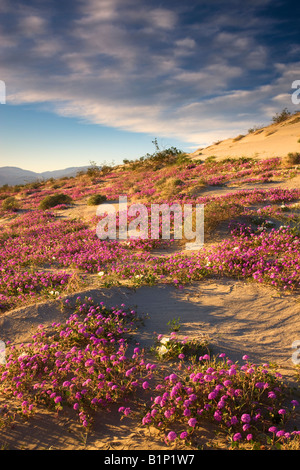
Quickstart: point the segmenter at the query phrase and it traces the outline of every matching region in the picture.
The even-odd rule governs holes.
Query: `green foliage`
[[[10,211],[15,212],[19,210],[19,203],[16,199],[16,198],[12,196],[10,197],[5,198],[2,204],[2,209],[6,211]]]
[[[179,316],[176,320],[175,318],[166,323],[169,327],[170,331],[171,332],[179,331],[181,325],[180,321],[180,317]]]
[[[248,129],[248,133],[254,133],[258,131],[263,129],[263,126],[261,125],[254,125],[253,127]]]
[[[197,356],[210,352],[210,348],[208,338],[204,336],[200,337],[196,339],[182,339],[178,338],[175,330],[168,336],[159,335],[156,339],[155,344],[151,349],[151,352],[161,361],[165,361],[182,359],[184,358],[195,362]],[[176,327],[177,323],[176,320],[172,326]],[[177,331],[179,330],[181,324],[178,324]]]
[[[70,196],[63,193],[57,193],[59,194],[50,195],[45,197],[41,202],[39,207],[43,210],[49,209],[61,204],[69,204],[72,202],[72,198]]]
[[[94,177],[99,176],[101,170],[100,169],[94,161],[90,161],[90,167],[87,169],[86,174],[90,177]]]
[[[205,163],[210,163],[215,162],[216,158],[216,156],[212,155],[211,155],[205,159]]]
[[[241,134],[239,135],[233,139],[234,142],[238,141],[244,138],[246,136]]]
[[[285,108],[280,112],[282,113],[276,113],[276,115],[272,118],[272,122],[276,124],[283,122],[288,119],[291,115],[291,111],[290,113],[287,108]]]
[[[287,163],[294,165],[295,164],[299,164],[300,162],[300,153],[296,152],[292,152],[288,153],[285,159]]]
[[[88,205],[98,205],[106,201],[107,199],[105,195],[97,194],[93,194],[95,195],[90,196],[87,202]]]
[[[180,165],[189,163],[192,160],[181,150],[180,150],[175,147],[171,147],[166,149],[160,149],[156,138],[152,142],[155,146],[156,151],[152,154],[147,153],[147,154],[134,161],[129,161],[128,159],[124,159],[123,162],[125,164],[129,164],[132,170],[139,169],[151,168],[154,170],[158,170],[166,166],[175,165]]]

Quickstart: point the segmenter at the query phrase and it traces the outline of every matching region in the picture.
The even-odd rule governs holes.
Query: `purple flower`
[[[258,382],[255,384],[255,388],[256,387],[260,389],[264,388],[264,383],[262,382]]]
[[[252,427],[248,424],[244,424],[243,427],[243,431],[246,431]]]
[[[188,420],[188,422],[189,426],[194,427],[195,427],[196,423],[197,425],[197,420],[196,418],[192,418]]]
[[[240,433],[235,433],[233,437],[233,441],[238,441],[242,439],[242,437]]]
[[[167,436],[167,438],[170,442],[174,441],[177,437],[177,435],[174,431],[170,431]]]
[[[225,387],[229,387],[232,383],[232,381],[228,379],[229,380],[225,380],[223,383]]]
[[[277,428],[274,426],[272,426],[267,430],[272,433],[276,433],[277,432]]]
[[[169,377],[170,380],[172,381],[176,381],[178,377],[177,376],[175,373],[172,373]]]
[[[236,416],[232,416],[231,421],[230,419],[230,424],[233,425],[237,424],[238,422],[238,420]]]
[[[208,398],[209,399],[211,400],[216,398],[218,394],[216,391],[213,391],[209,393]]]
[[[243,414],[241,417],[241,421],[244,423],[250,423],[251,419],[250,415],[248,414]]]
[[[221,421],[222,419],[222,415],[218,410],[214,413],[214,417],[216,421]]]

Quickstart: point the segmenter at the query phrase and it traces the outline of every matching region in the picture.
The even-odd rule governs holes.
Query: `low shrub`
[[[244,138],[246,136],[244,135],[239,135],[233,139],[234,142],[238,141]]]
[[[298,152],[289,152],[285,158],[286,163],[294,165],[295,164],[299,164],[300,162],[300,153]]]
[[[49,209],[61,204],[69,204],[72,202],[72,198],[68,195],[61,193],[57,193],[59,194],[50,195],[45,197],[41,202],[39,207],[43,210]]]
[[[276,124],[280,123],[285,121],[291,117],[291,113],[289,112],[287,108],[284,109],[280,112],[282,113],[276,113],[276,115],[272,118],[272,122]]]
[[[104,195],[99,194],[95,194],[91,196],[90,196],[87,203],[89,205],[97,205],[102,203],[106,201],[107,199],[108,198]]]
[[[19,203],[16,199],[16,198],[12,196],[4,199],[2,203],[2,209],[6,211],[10,211],[15,212],[19,210]]]

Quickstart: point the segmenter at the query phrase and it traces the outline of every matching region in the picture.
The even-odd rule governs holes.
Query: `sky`
[[[185,152],[191,152],[214,142],[246,133],[253,126],[268,125],[275,114],[286,108],[291,112],[297,112],[299,107],[291,102],[292,82],[300,79],[300,43],[299,24],[300,2],[285,0],[213,0],[209,1],[147,0],[0,0],[0,79],[6,86],[6,103],[0,105],[0,166],[15,166],[38,172],[94,163],[122,163],[124,159],[135,159],[155,151],[154,139],[162,150],[173,146]]]

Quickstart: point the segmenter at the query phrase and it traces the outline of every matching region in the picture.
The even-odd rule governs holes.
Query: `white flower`
[[[170,341],[170,338],[168,337],[163,337],[160,341],[160,343],[165,344]]]
[[[59,292],[57,291],[52,291],[54,290],[50,291],[51,296],[52,295],[56,295],[55,296],[59,295]]]
[[[103,271],[99,271],[101,272],[98,272],[98,276],[102,277],[105,273]]]
[[[28,355],[26,354],[28,353],[24,352],[22,353],[18,356],[18,360],[23,358],[24,357]]]
[[[167,353],[168,351],[168,350],[163,344],[162,346],[158,348],[158,352],[160,356],[161,354],[161,356]]]

